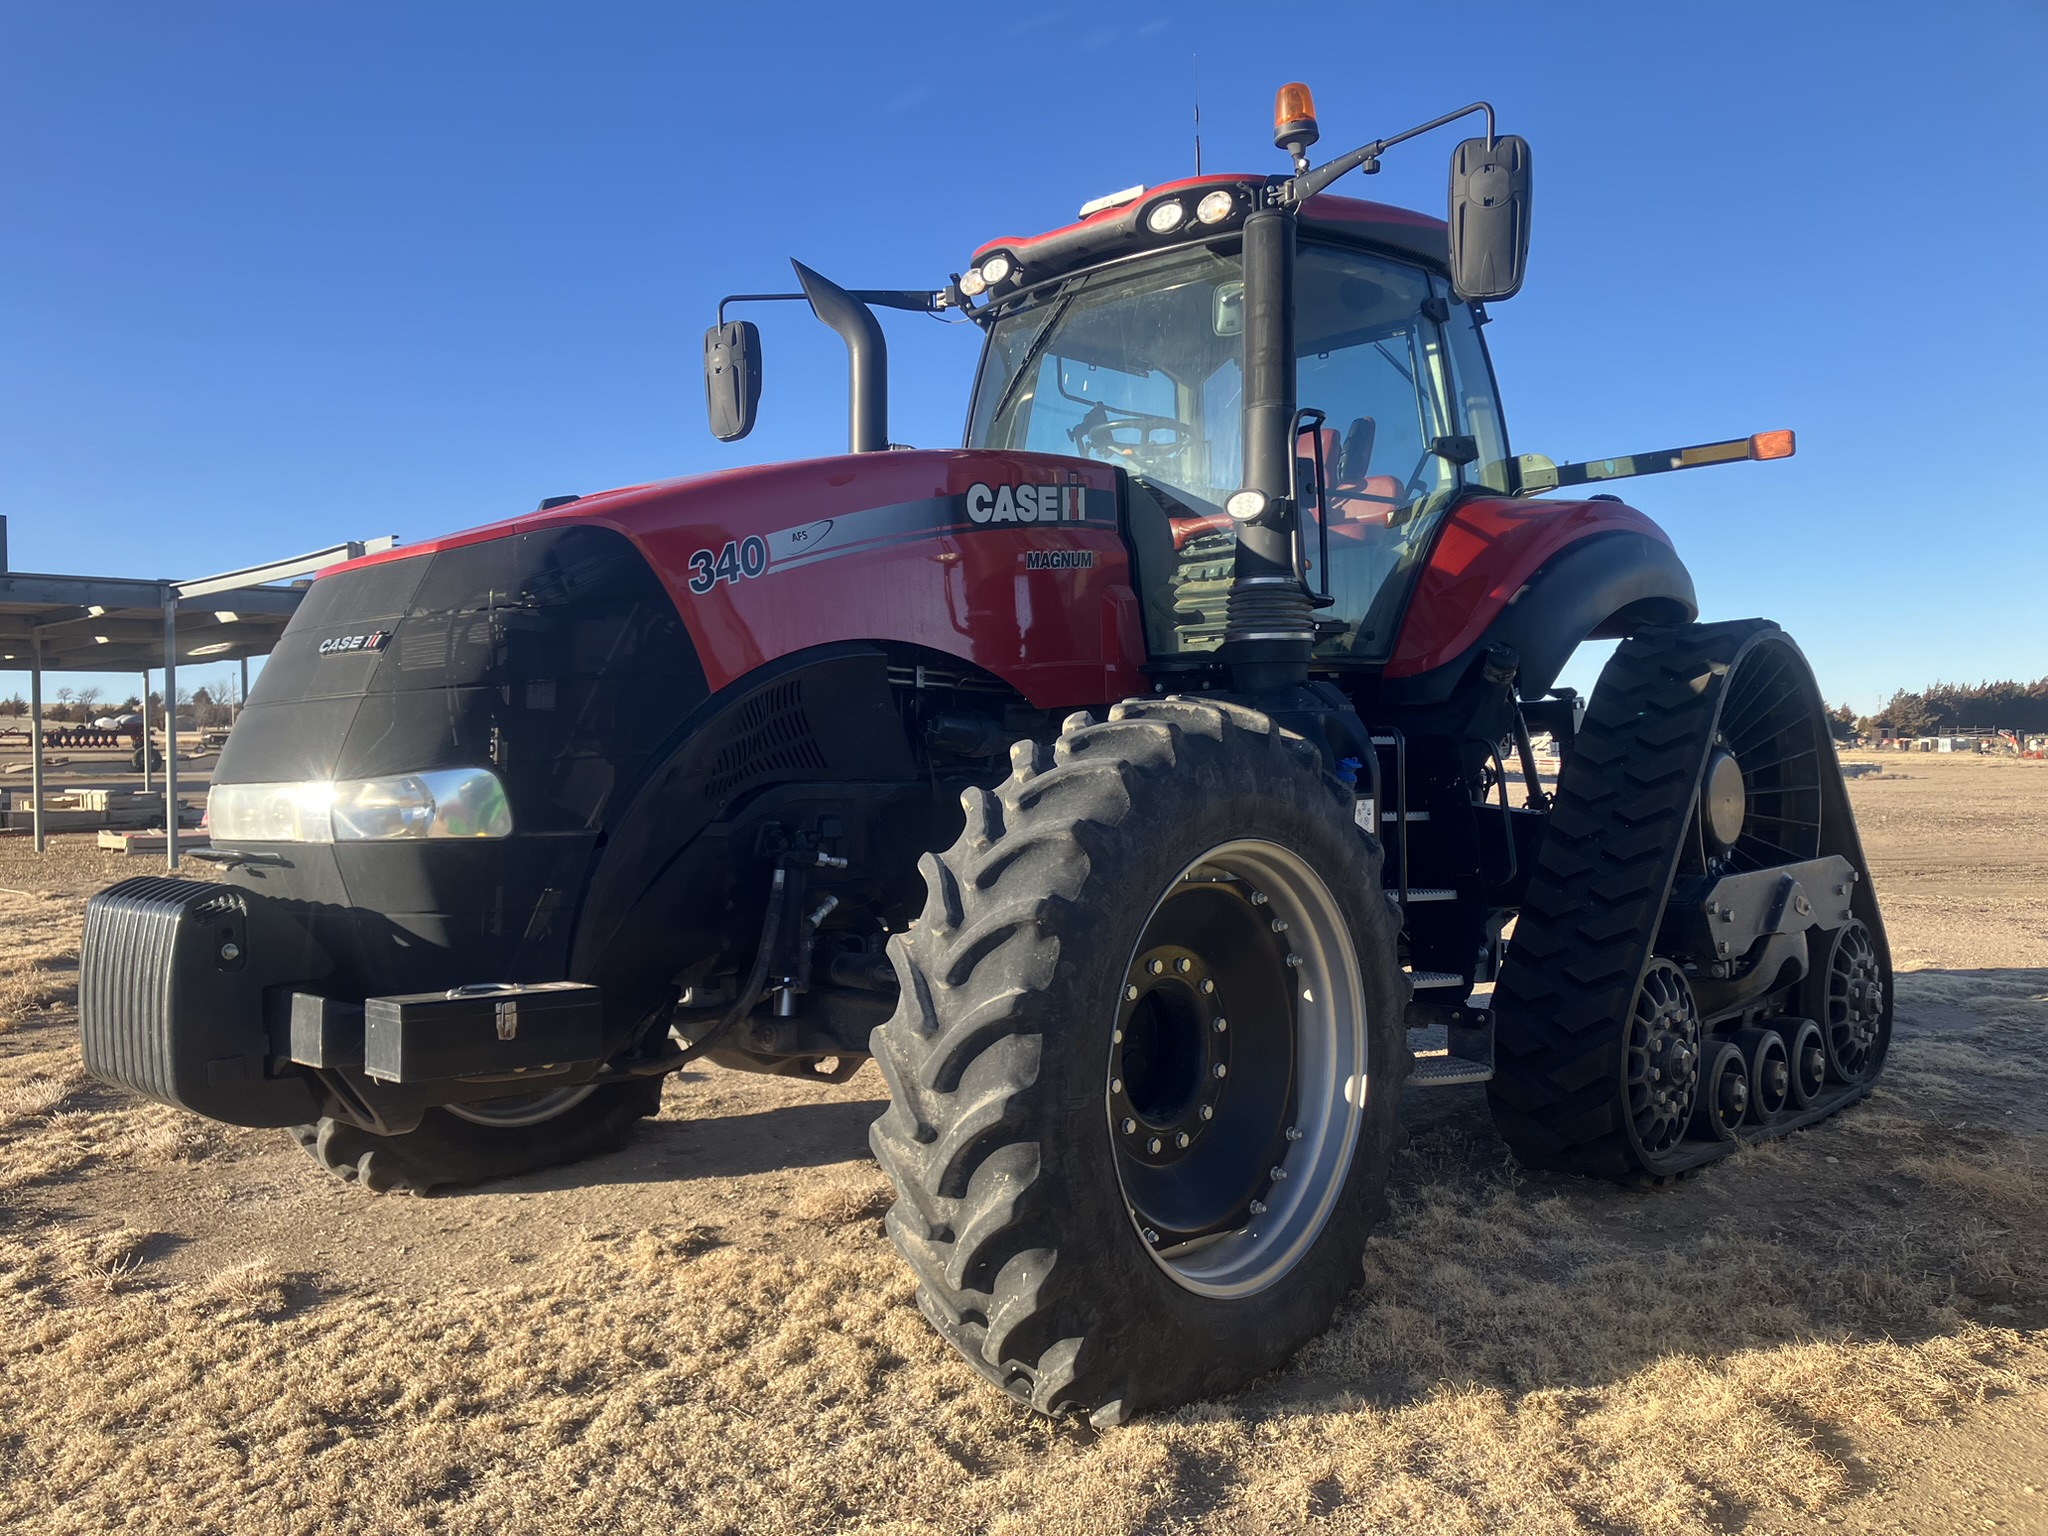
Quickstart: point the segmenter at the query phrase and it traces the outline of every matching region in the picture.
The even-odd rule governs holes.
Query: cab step
[[[1490,1081],[1495,1073],[1491,1064],[1443,1054],[1424,1055],[1416,1054],[1407,1086],[1417,1088],[1483,1083]]]
[[[1456,901],[1459,894],[1455,889],[1412,887],[1405,892],[1406,902],[1411,905],[1420,903]]]
[[[1416,991],[1467,986],[1467,979],[1459,974],[1428,971],[1411,971],[1407,973],[1413,987]]]

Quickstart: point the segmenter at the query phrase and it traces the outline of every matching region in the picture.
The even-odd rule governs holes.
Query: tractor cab
[[[1144,605],[1147,647],[1155,662],[1209,662],[1223,641],[1239,525],[1226,506],[1244,485],[1245,285],[1241,235],[1227,212],[1177,245],[1019,286],[980,278],[991,262],[1003,277],[1023,270],[1018,241],[978,253],[977,289],[997,294],[981,313],[989,333],[970,411],[966,447],[1078,456],[1115,465],[1130,477],[1129,524]],[[1444,274],[1444,226],[1367,203],[1325,198],[1296,255],[1294,277],[1295,494],[1301,509],[1301,564],[1321,600],[1313,655],[1320,664],[1378,664],[1387,660],[1402,607],[1443,515],[1460,492],[1477,486],[1506,491],[1511,464],[1477,309],[1455,296]],[[1233,186],[1198,183],[1154,200],[1151,224],[1185,204],[1212,210]],[[1402,250],[1367,243],[1380,223],[1400,230]],[[1433,237],[1436,261],[1417,256]]]

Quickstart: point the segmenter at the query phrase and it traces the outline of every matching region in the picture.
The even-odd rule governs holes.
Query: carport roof
[[[0,671],[28,670],[39,663],[43,671],[137,672],[165,664],[167,605],[174,601],[177,664],[233,661],[270,653],[304,595],[312,572],[395,543],[383,538],[344,544],[293,559],[220,576],[178,581],[0,571]]]

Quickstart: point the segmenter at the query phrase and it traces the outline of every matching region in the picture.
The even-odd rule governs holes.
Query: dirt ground
[[[1867,1103],[1796,1139],[1743,1153],[1669,1190],[1645,1193],[1518,1172],[1491,1131],[1478,1088],[1416,1094],[1393,1218],[1372,1244],[1365,1283],[1327,1336],[1247,1394],[1104,1434],[1032,1419],[987,1387],[929,1334],[879,1226],[886,1192],[864,1149],[882,1094],[871,1067],[837,1089],[708,1070],[671,1081],[662,1113],[627,1151],[572,1170],[434,1199],[368,1196],[329,1179],[280,1134],[218,1128],[88,1082],[77,1064],[73,986],[82,900],[104,882],[157,868],[67,839],[40,861],[18,837],[0,843],[0,1523],[36,1531],[1268,1532],[2048,1531],[2048,764],[1887,755],[1884,774],[1851,784],[1900,971],[1898,1036],[1884,1084]]]

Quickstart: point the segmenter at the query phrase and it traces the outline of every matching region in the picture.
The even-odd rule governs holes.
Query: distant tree
[[[18,718],[27,712],[27,701],[17,692],[4,700],[4,707],[9,715]]]

